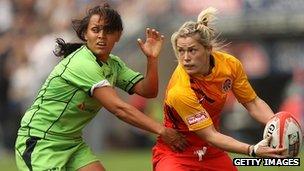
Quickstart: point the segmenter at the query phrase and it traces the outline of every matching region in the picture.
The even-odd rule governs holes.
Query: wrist
[[[163,136],[161,135],[165,134],[166,130],[167,129],[163,126],[161,126],[158,130],[157,128],[157,133],[156,131],[157,135]]]
[[[249,145],[248,148],[248,155],[252,157],[256,157],[256,154],[255,145]]]
[[[157,62],[158,60],[158,56],[153,56],[149,55],[148,57],[147,55],[147,60],[150,62]]]

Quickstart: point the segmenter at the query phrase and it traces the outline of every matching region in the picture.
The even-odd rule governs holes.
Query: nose
[[[187,53],[189,52],[185,52],[184,57],[184,61],[187,62],[191,61],[191,58],[189,54]]]
[[[106,34],[104,30],[103,29],[100,29],[99,33],[98,31],[98,38],[102,38],[106,36]]]

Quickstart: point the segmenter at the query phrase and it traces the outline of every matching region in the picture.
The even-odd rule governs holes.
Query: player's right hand
[[[164,128],[161,132],[160,136],[161,138],[173,151],[180,152],[184,151],[184,149],[188,146],[188,142],[186,140],[185,136],[177,131],[171,128],[168,128],[164,127]]]

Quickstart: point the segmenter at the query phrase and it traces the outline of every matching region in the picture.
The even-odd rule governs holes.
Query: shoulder
[[[119,57],[115,55],[111,54],[110,53],[109,58],[110,60],[117,63],[124,63],[122,59]]]
[[[115,55],[111,54],[109,56],[109,62],[113,65],[115,65],[121,68],[125,67],[126,66],[124,61],[119,57]]]
[[[90,50],[89,51],[85,45],[81,46],[81,47],[70,54],[65,58],[64,59],[65,61],[76,62],[80,60],[81,61],[92,61],[96,60],[96,58],[92,53]]]
[[[219,68],[226,68],[226,70],[230,70],[236,72],[238,72],[239,69],[242,69],[242,65],[240,60],[234,56],[228,53],[224,52],[216,51],[217,52],[213,52],[212,56],[213,55],[217,64],[218,66],[219,64]]]
[[[190,85],[188,86],[184,84],[175,84],[168,90],[166,100],[168,103],[174,106],[174,104],[179,105],[189,103],[194,100],[196,99],[195,93],[193,91],[190,86]]]
[[[92,53],[92,52],[87,49],[86,46],[82,46],[74,52],[69,55],[64,59],[63,59],[61,63],[62,65],[63,66],[69,70],[82,71],[90,71],[95,72],[101,68],[96,60],[96,58]]]
[[[225,62],[235,64],[240,63],[239,59],[238,59],[234,56],[228,53],[220,51],[216,51],[212,54],[216,59],[217,60],[218,60],[222,62]]]

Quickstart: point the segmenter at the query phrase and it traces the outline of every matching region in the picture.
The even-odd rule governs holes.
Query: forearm
[[[155,121],[149,117],[139,111],[134,107],[130,105],[126,104],[125,105],[118,108],[114,111],[112,111],[118,118],[134,126],[145,130],[155,134],[160,135],[164,128],[161,124]]]
[[[244,154],[248,155],[248,148],[250,145],[236,140],[236,139],[233,138],[225,135],[218,132],[219,133],[215,133],[214,136],[211,137],[207,139],[208,142],[217,147],[221,149],[226,151],[231,152],[242,154]]]
[[[158,58],[152,57],[150,58],[148,58],[147,64],[147,68],[145,77],[142,81],[142,92],[144,93],[145,97],[156,97],[158,93],[158,79],[159,81],[158,74]]]
[[[244,105],[252,117],[259,122],[265,124],[274,116],[274,114],[270,107],[264,101],[258,97],[252,102],[247,103],[249,104],[244,104]]]

